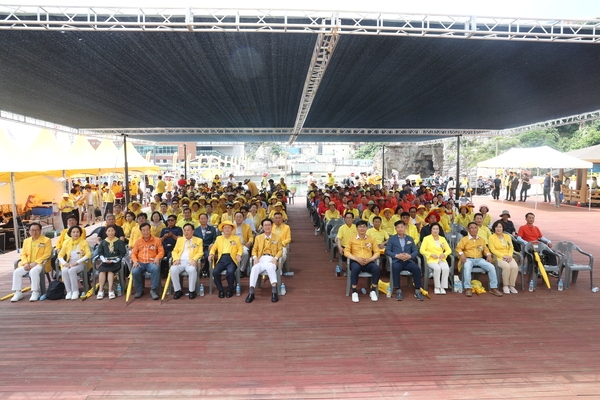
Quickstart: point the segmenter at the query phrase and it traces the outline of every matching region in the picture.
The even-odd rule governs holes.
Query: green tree
[[[362,144],[360,148],[354,153],[354,159],[372,159],[376,156],[377,151],[381,149],[383,145],[382,143],[365,143],[367,144]]]

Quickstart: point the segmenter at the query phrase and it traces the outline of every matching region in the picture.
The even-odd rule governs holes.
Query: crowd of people
[[[315,223],[322,229],[330,229],[330,220],[343,221],[337,230],[336,245],[343,262],[349,261],[349,271],[344,272],[351,275],[352,301],[359,302],[357,286],[360,272],[368,272],[372,275],[371,300],[378,301],[377,289],[381,266],[377,263],[384,255],[393,259],[390,268],[398,300],[404,299],[398,280],[401,271],[408,271],[413,275],[416,300],[423,300],[421,276],[428,278],[417,266],[416,259],[421,256],[426,266],[433,271],[434,295],[444,295],[453,277],[449,277],[449,257],[455,256],[461,272],[466,296],[472,297],[471,279],[473,267],[480,267],[489,275],[490,294],[500,297],[504,294],[518,294],[515,285],[519,270],[514,257],[514,246],[542,242],[552,247],[551,243],[534,224],[535,218],[532,212],[525,215],[526,223],[516,230],[509,211],[505,209],[496,219],[490,215],[488,205],[482,204],[477,209],[472,202],[455,203],[453,187],[444,193],[433,186],[407,181],[398,190],[386,190],[375,184],[358,184],[348,185],[328,184],[320,188],[313,181],[308,192],[308,200],[321,221]],[[451,244],[447,235],[451,232],[458,232],[460,239]],[[496,264],[501,271],[503,289],[499,291],[499,280],[496,274]]]
[[[64,226],[53,250],[51,240],[41,235],[41,225],[35,222],[29,226],[29,237],[24,241],[19,263],[13,274],[13,303],[22,299],[22,277],[29,273],[32,293],[29,301],[37,301],[40,297],[40,276],[45,272],[51,272],[57,259],[68,300],[80,299],[79,274],[94,266],[99,274],[99,287],[96,298],[104,299],[106,283],[109,300],[115,298],[115,275],[123,268],[130,268],[135,290],[135,298],[143,297],[145,273],[150,275],[150,298],[158,300],[163,277],[170,273],[174,291],[173,298],[178,299],[184,295],[178,276],[185,271],[188,275],[188,298],[193,299],[197,296],[196,285],[198,276],[207,278],[210,268],[214,268],[214,280],[219,298],[232,297],[236,288],[235,273],[239,269],[242,277],[248,274],[251,258],[254,264],[250,273],[248,303],[254,300],[254,290],[261,272],[268,275],[272,285],[271,302],[278,302],[277,268],[285,262],[291,239],[291,230],[287,222],[287,185],[282,177],[278,183],[268,179],[262,191],[249,179],[238,183],[232,174],[224,181],[218,175],[209,183],[200,183],[182,178],[171,185],[160,176],[152,187],[152,199],[146,203],[133,182],[131,202],[125,204],[121,182],[105,183],[100,187],[88,183],[82,187],[79,183],[74,183],[70,193],[65,193],[59,206]],[[101,227],[95,231],[97,238],[92,249],[88,245],[86,227],[102,219]],[[225,271],[227,287],[222,284],[221,271]],[[82,218],[82,209],[88,218]]]

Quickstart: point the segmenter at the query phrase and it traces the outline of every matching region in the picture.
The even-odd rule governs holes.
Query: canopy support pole
[[[14,231],[15,249],[20,253],[20,236],[18,219],[19,217],[17,213],[16,198],[16,189],[15,176],[14,172],[10,172],[11,196],[12,203],[13,225]]]
[[[385,184],[385,145],[383,145],[382,148],[382,169],[381,174],[382,180],[381,185],[382,189],[384,188]]]
[[[183,145],[184,149],[184,177],[186,181],[187,179],[187,145],[185,144]]]
[[[456,171],[456,201],[460,200],[460,178],[459,180],[460,172],[460,139],[461,135],[457,135],[457,150]]]
[[[127,207],[130,202],[130,195],[131,197],[129,186],[128,169],[127,150],[126,141],[127,135],[123,134],[123,138],[124,160],[124,187],[123,189],[125,193],[125,205],[124,210],[127,210]]]

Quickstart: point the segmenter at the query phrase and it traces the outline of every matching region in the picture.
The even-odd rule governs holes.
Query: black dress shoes
[[[193,299],[197,297],[197,293],[195,291],[191,291],[190,293],[189,291],[189,299]]]
[[[278,294],[276,293],[272,293],[271,301],[274,303],[279,301],[278,296]]]
[[[228,290],[226,296],[228,298],[229,298],[233,297],[234,293],[233,291]]]
[[[251,303],[254,299],[255,297],[253,293],[250,293],[245,300],[246,303]]]
[[[222,290],[220,290],[218,294],[219,299],[220,298],[224,298],[225,296],[224,291]]]
[[[178,299],[182,297],[183,296],[183,292],[180,290],[179,290],[175,292],[173,296],[174,299]]]

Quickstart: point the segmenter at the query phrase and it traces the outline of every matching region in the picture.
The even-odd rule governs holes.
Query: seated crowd
[[[105,213],[105,223],[93,233],[97,234],[93,248],[88,245],[86,229],[82,227],[74,200],[66,193],[59,207],[65,226],[58,239],[54,251],[50,240],[41,234],[41,227],[37,222],[30,225],[28,238],[24,241],[19,263],[13,274],[13,295],[11,301],[16,302],[23,298],[22,285],[23,277],[28,274],[31,280],[31,301],[39,301],[41,288],[40,277],[51,271],[57,259],[59,272],[66,289],[66,300],[80,299],[79,275],[96,267],[98,276],[97,300],[104,299],[106,283],[110,300],[115,298],[115,278],[122,268],[131,269],[136,299],[144,295],[144,282],[146,274],[150,275],[149,296],[158,301],[163,278],[169,273],[174,290],[173,299],[179,299],[184,295],[178,276],[185,271],[188,276],[188,297],[195,299],[197,278],[209,276],[209,268],[213,268],[213,276],[220,298],[233,296],[236,286],[235,273],[238,269],[241,276],[250,275],[250,293],[246,301],[253,301],[256,282],[261,273],[267,273],[273,287],[272,302],[278,302],[277,267],[285,262],[289,245],[292,239],[286,211],[287,187],[283,178],[276,185],[271,179],[261,193],[250,179],[236,184],[232,174],[223,187],[217,175],[211,185],[188,182],[182,177],[173,191],[161,190],[168,188],[160,176],[155,194],[145,210],[135,196],[127,206],[121,197],[102,196],[110,201],[110,211]],[[95,208],[101,206],[102,201],[99,196],[84,193],[82,198]],[[227,289],[221,282],[223,270],[227,281]],[[86,219],[92,224],[95,217],[92,212]],[[110,190],[105,183],[104,194]]]
[[[519,244],[543,242],[552,245],[534,224],[535,216],[527,212],[525,225],[516,230],[508,210],[502,212],[494,223],[487,206],[482,204],[477,212],[473,203],[454,204],[452,188],[448,193],[438,192],[424,185],[416,186],[408,181],[401,189],[386,191],[375,185],[336,186],[332,184],[319,189],[314,182],[308,192],[308,200],[321,221],[318,229],[329,235],[333,227],[331,223],[337,224],[336,248],[343,263],[349,260],[349,271],[343,273],[351,274],[352,302],[358,302],[357,280],[360,272],[369,272],[371,276],[370,298],[377,302],[377,286],[386,255],[393,264],[387,267],[392,276],[397,300],[404,299],[399,284],[400,272],[406,270],[413,276],[416,300],[423,300],[421,285],[427,286],[428,275],[427,270],[431,270],[434,283],[434,295],[444,295],[454,277],[450,276],[449,258],[454,256],[468,298],[472,296],[471,280],[473,267],[478,267],[488,275],[490,293],[499,297],[504,294],[519,293],[515,287],[519,267],[513,256],[515,252],[513,241]],[[499,291],[499,278],[496,273],[496,265],[501,272],[503,289]],[[418,257],[422,257],[423,272],[416,264]]]

